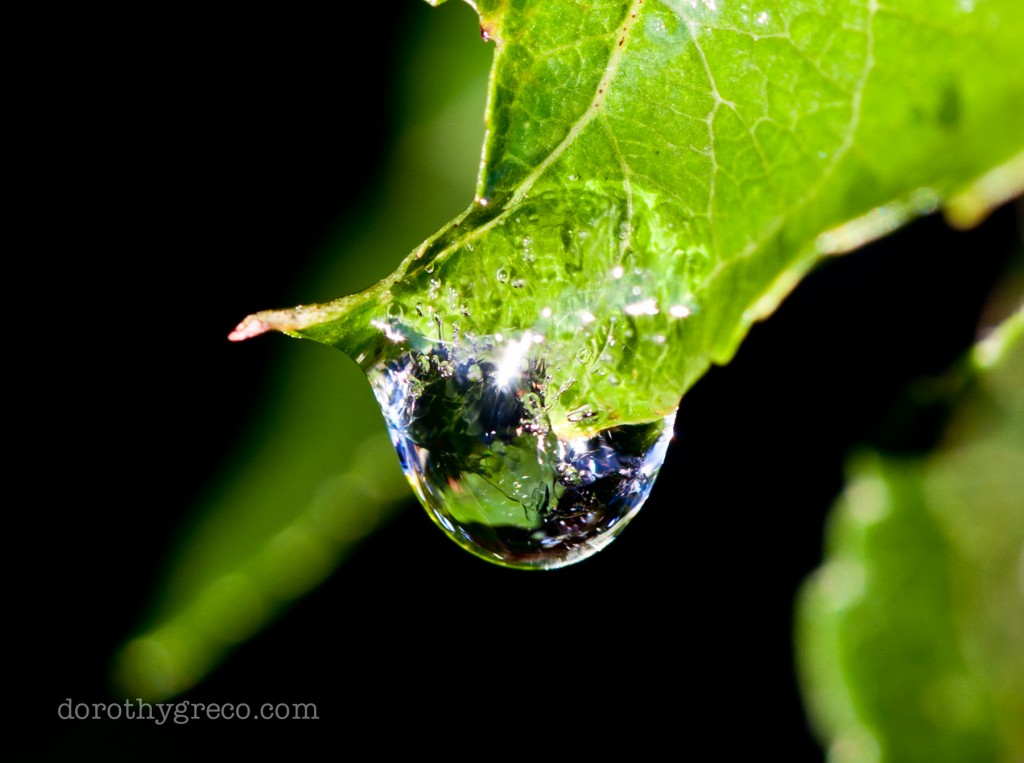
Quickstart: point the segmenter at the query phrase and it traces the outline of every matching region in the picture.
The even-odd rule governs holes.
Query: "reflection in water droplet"
[[[637,512],[649,494],[671,438],[675,413],[654,422],[598,428],[600,411],[583,404],[566,417],[591,429],[555,428],[546,406],[547,374],[540,353],[544,347],[527,333],[518,338],[433,345],[425,349],[403,349],[366,370],[382,409],[406,476],[435,522],[462,547],[481,557],[501,565],[531,569],[560,567],[588,557],[608,544]]]

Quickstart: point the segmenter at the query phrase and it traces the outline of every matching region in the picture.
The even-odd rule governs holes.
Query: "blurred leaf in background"
[[[1019,289],[1010,304],[1016,304],[1016,312],[978,346],[942,385],[954,395],[955,413],[941,446],[925,458],[864,453],[852,466],[849,484],[830,519],[826,560],[803,590],[796,631],[809,712],[835,761],[907,761],[1020,760],[1024,753],[1024,396],[1024,313]]]
[[[324,353],[293,351],[280,361],[284,377],[278,381],[278,399],[258,433],[249,438],[234,472],[213,493],[174,554],[165,590],[151,617],[159,627],[129,644],[121,655],[117,680],[125,693],[160,700],[189,688],[221,659],[228,648],[248,638],[278,613],[283,605],[322,581],[355,543],[372,530],[409,493],[364,377],[356,368]],[[382,276],[392,253],[409,249],[417,231],[428,230],[452,211],[470,190],[481,134],[480,113],[488,52],[473,34],[473,14],[465,7],[454,8],[413,36],[415,47],[406,53],[407,81],[402,86],[402,128],[385,179],[375,183],[386,202],[344,232],[344,238],[331,246],[331,261],[320,268],[309,290],[312,294],[355,290]]]

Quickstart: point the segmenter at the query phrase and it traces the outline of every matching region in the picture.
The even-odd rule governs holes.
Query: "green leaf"
[[[588,436],[600,427],[660,421],[712,362],[726,363],[752,322],[765,315],[821,255],[846,250],[942,203],[965,225],[1021,188],[1024,123],[1024,10],[1015,1],[778,3],[758,8],[690,0],[674,3],[479,2],[481,28],[495,46],[483,162],[473,205],[413,251],[391,276],[367,291],[323,305],[261,313],[240,324],[236,340],[274,329],[337,346],[369,368],[389,347],[388,331],[419,343],[451,342],[457,322],[460,336],[540,336],[551,381],[544,414],[562,436]],[[317,573],[286,593],[267,594],[272,580],[306,558],[293,547],[269,576],[252,565],[292,528],[308,531],[314,496],[323,481],[357,473],[348,460],[372,434],[351,372],[341,381],[323,358],[303,360],[306,383],[332,386],[359,416],[330,411],[285,411],[278,422],[279,440],[244,465],[252,477],[215,498],[214,509],[186,538],[149,628],[120,654],[120,679],[127,692],[166,697],[194,683],[233,645],[265,623],[289,598],[327,573],[361,534],[344,529],[363,525],[350,512],[384,506],[400,485],[396,469],[372,485],[382,493],[368,502],[347,500]],[[409,194],[392,219],[378,221],[354,247],[364,252],[408,251],[397,229],[430,230],[414,213],[443,195],[436,177],[425,178],[410,163],[401,179]],[[303,427],[318,417],[346,428],[345,446],[331,464]],[[237,577],[262,605],[236,622],[219,602],[235,600]],[[439,60],[451,44],[444,40],[431,48]],[[449,66],[437,75],[456,79],[463,71]],[[279,482],[283,463],[302,462]],[[348,289],[359,283],[359,273],[346,273]],[[215,596],[227,584],[231,597]]]
[[[977,347],[968,364],[969,383],[944,445],[928,458],[862,457],[853,467],[850,484],[831,518],[826,562],[806,585],[800,599],[796,640],[806,703],[820,735],[839,760],[927,761],[1018,760],[1024,755],[1024,588],[1021,577],[1024,546],[1024,403],[1024,312],[1019,312],[996,333]]]
[[[390,277],[365,292],[322,305],[257,314],[238,327],[236,339],[278,328],[336,346],[366,365],[375,363],[390,342],[384,329],[415,339],[452,341],[454,331],[480,336],[531,330],[542,337],[553,388],[572,391],[547,402],[554,429],[583,435],[606,423],[650,422],[674,410],[682,393],[714,362],[726,363],[753,321],[767,314],[816,259],[884,233],[914,214],[931,211],[1001,165],[989,203],[1016,191],[1024,173],[1024,8],[1014,0],[938,4],[913,0],[786,3],[759,8],[725,2],[628,2],[481,2],[478,6],[484,35],[495,41],[483,162],[474,205],[415,250]],[[569,414],[584,405],[602,416],[573,422]]]

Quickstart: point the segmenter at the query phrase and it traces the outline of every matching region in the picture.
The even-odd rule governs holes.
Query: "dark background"
[[[9,320],[17,357],[9,413],[13,428],[8,631],[12,746],[28,759],[202,759],[222,749],[239,758],[282,740],[298,753],[324,742],[334,756],[356,755],[353,748],[573,754],[620,742],[637,752],[712,748],[738,757],[774,751],[791,760],[821,760],[798,703],[791,652],[792,601],[796,588],[820,560],[823,517],[841,487],[844,456],[865,443],[912,451],[932,442],[942,411],[907,415],[905,392],[912,379],[940,371],[972,342],[983,302],[1020,235],[1013,210],[1005,207],[972,233],[953,233],[935,216],[814,272],[767,323],[756,326],[731,366],[713,369],[682,401],[675,443],[648,505],[610,549],[575,568],[532,574],[494,568],[455,548],[414,505],[366,542],[336,576],[302,600],[183,699],[206,702],[317,702],[321,720],[262,724],[202,721],[175,727],[123,721],[58,722],[60,701],[108,701],[109,657],[138,622],[172,538],[237,446],[275,359],[278,336],[234,346],[224,338],[241,316],[260,308],[294,303],[297,279],[336,224],[373,193],[392,134],[394,62],[426,6],[401,2],[383,23],[379,8],[346,7],[346,19],[212,15],[129,19],[96,17],[48,19],[23,29],[30,43],[16,75],[21,136],[11,144],[12,159],[24,165],[11,222],[25,236],[7,251],[16,298]],[[162,465],[178,457],[188,447],[190,467],[168,480]],[[368,36],[375,51],[369,58],[351,43]]]

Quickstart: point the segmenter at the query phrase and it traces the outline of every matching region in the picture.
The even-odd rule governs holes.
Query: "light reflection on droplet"
[[[523,368],[523,364],[533,339],[533,334],[527,330],[521,340],[512,340],[507,344],[503,355],[497,367],[495,381],[499,388],[507,390],[512,382],[520,377]]]
[[[406,338],[401,332],[396,330],[390,323],[384,321],[375,320],[371,321],[371,325],[383,332],[388,340],[395,343],[399,343],[405,340]]]
[[[626,314],[633,316],[638,316],[643,315],[652,316],[660,314],[656,299],[650,298],[636,303],[626,305],[623,309]]]
[[[685,305],[675,305],[670,308],[670,315],[675,318],[685,318],[691,316],[691,309]]]

